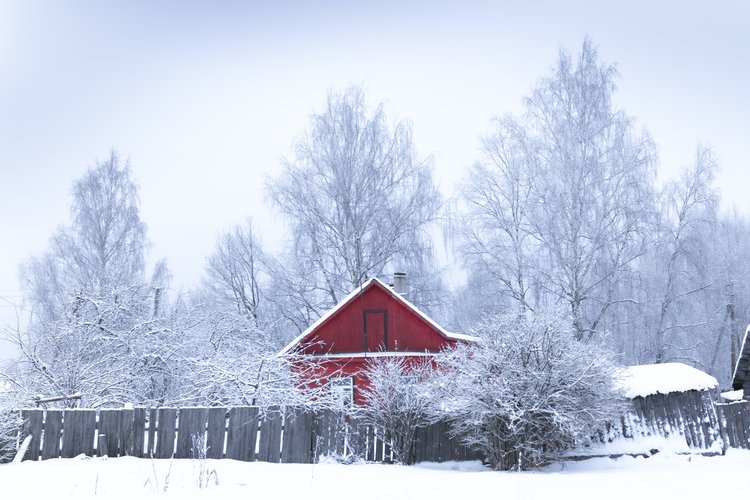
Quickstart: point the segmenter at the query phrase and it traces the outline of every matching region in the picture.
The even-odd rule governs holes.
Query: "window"
[[[353,401],[353,389],[354,391],[353,377],[331,377],[328,384],[331,392],[332,399],[336,405],[343,409],[352,407]]]

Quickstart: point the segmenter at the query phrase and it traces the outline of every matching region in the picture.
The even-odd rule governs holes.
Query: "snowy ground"
[[[130,458],[108,459],[56,459],[43,462],[0,465],[0,497],[5,498],[141,498],[145,497],[230,499],[235,498],[305,498],[409,499],[418,498],[442,499],[509,498],[515,499],[548,498],[600,499],[605,498],[720,498],[741,485],[750,466],[750,450],[729,450],[726,456],[711,457],[659,454],[649,458],[592,459],[553,465],[542,471],[522,473],[503,473],[487,470],[478,463],[423,464],[411,467],[372,464],[352,465],[327,464],[303,465],[248,463],[233,461],[150,460]]]

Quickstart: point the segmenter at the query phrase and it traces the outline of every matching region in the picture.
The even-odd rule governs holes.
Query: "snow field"
[[[316,499],[354,498],[358,499],[458,499],[491,498],[529,499],[676,498],[722,498],[736,488],[750,466],[750,451],[730,449],[725,456],[707,457],[661,453],[649,458],[598,458],[552,465],[541,471],[517,473],[492,471],[475,462],[423,463],[412,467],[377,464],[293,464],[247,463],[230,460],[155,460],[131,458],[103,459],[59,459],[0,465],[0,489],[3,498],[132,498],[229,499],[233,498]]]

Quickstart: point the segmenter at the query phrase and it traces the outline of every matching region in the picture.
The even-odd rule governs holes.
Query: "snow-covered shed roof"
[[[728,401],[739,401],[743,399],[744,393],[743,388],[738,390],[727,391],[720,394],[722,398]]]
[[[372,285],[377,284],[390,293],[393,298],[400,302],[430,325],[439,333],[445,337],[453,340],[470,341],[477,341],[476,337],[469,335],[458,333],[448,332],[413,304],[400,294],[396,292],[388,285],[376,277],[373,277],[359,287],[353,290],[335,306],[322,316],[281,350],[278,355],[284,355],[288,353],[305,338],[327,321],[365,290]]]
[[[627,398],[633,398],[640,396],[644,397],[655,394],[667,394],[675,392],[683,392],[691,390],[708,390],[718,387],[718,381],[710,375],[693,367],[680,363],[664,363],[662,364],[636,365],[625,369],[619,383]]]

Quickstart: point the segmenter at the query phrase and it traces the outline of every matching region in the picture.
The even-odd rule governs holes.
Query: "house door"
[[[365,352],[381,352],[387,350],[387,310],[366,310],[363,312],[364,328],[364,344]]]

